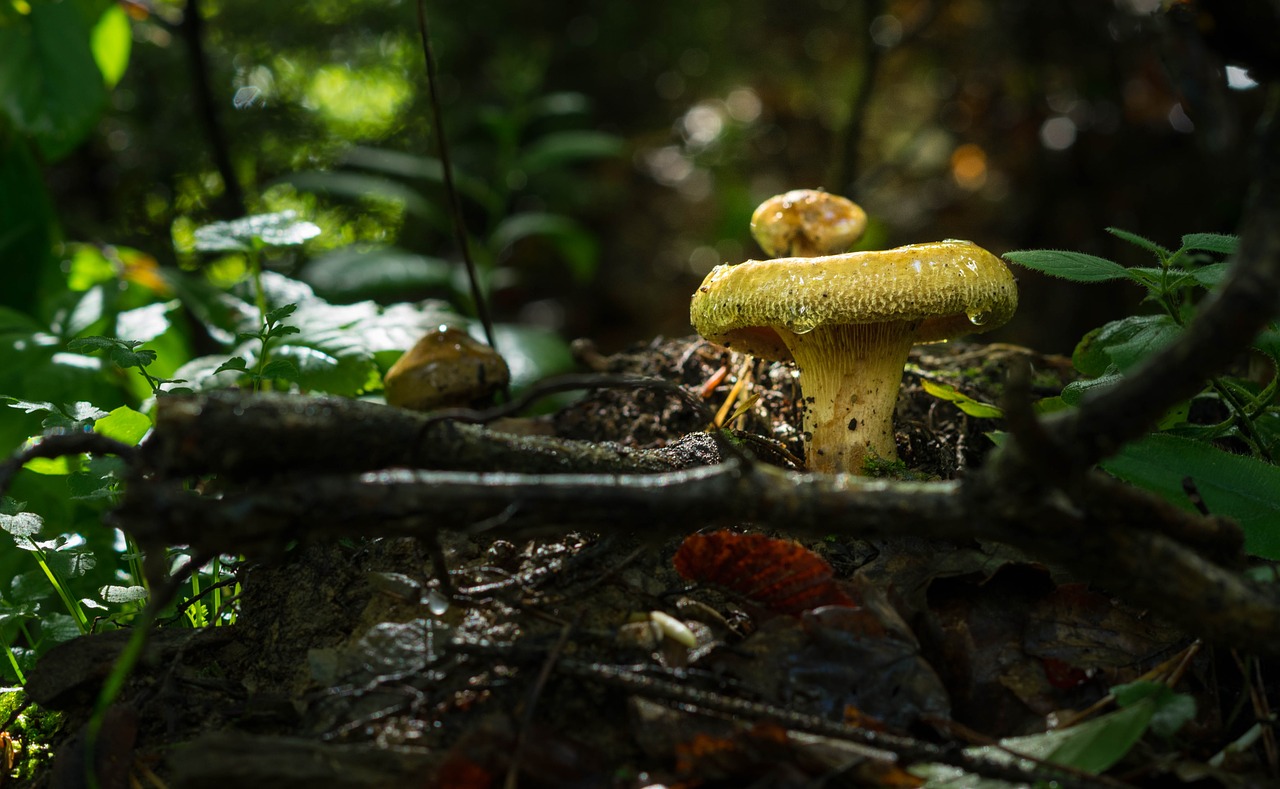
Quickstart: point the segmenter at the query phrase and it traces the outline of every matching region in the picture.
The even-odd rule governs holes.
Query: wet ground
[[[154,775],[170,786],[711,786],[918,785],[886,755],[1043,730],[1051,718],[1068,716],[1174,654],[1187,640],[1143,614],[1001,546],[897,540],[817,539],[795,548],[784,533],[762,535],[746,523],[701,546],[707,553],[745,551],[750,559],[699,559],[709,580],[697,584],[676,569],[682,540],[576,531],[534,540],[445,536],[437,548],[407,539],[363,539],[297,545],[276,561],[244,567],[240,618],[233,627],[165,631],[121,694],[99,741],[102,786],[126,786]],[[1070,362],[1014,347],[949,344],[916,348],[904,376],[896,422],[903,473],[922,479],[951,479],[982,462],[1000,419],[973,417],[923,387],[950,387],[978,403],[997,404],[1010,366],[1031,364],[1033,395],[1053,396],[1070,376]],[[757,437],[743,444],[763,461],[789,467],[800,457],[796,379],[789,366],[747,361],[697,339],[663,340],[608,358],[580,345],[583,366],[598,372],[643,374],[678,383],[717,412],[744,373],[756,398],[733,427]],[[609,389],[515,428],[651,449],[705,428],[706,417],[659,390]],[[94,689],[124,642],[118,635],[50,653],[44,672],[66,677],[46,703],[66,711],[69,735],[86,720]],[[765,576],[783,564],[813,571],[824,594],[850,603],[789,610],[761,592]],[[48,785],[73,785],[83,749],[74,739],[64,746]],[[449,569],[453,597],[433,571],[440,555]]]

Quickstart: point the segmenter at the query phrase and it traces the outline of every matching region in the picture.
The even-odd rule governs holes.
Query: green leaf
[[[593,235],[575,221],[563,215],[535,212],[526,212],[510,216],[500,222],[490,237],[490,244],[494,250],[504,250],[524,239],[536,236],[546,238],[566,262],[575,278],[580,281],[587,279],[594,273],[599,249]]]
[[[53,279],[58,273],[59,262],[53,254],[53,246],[58,234],[54,210],[46,189],[41,171],[25,140],[17,134],[0,134],[0,260],[4,261],[5,285],[0,290],[0,305],[26,312],[34,312],[42,281]],[[0,43],[0,63],[9,57]],[[0,30],[0,42],[5,37]]]
[[[201,252],[237,251],[249,251],[256,240],[267,246],[295,246],[320,234],[320,228],[312,223],[297,219],[297,211],[289,210],[275,213],[255,215],[225,222],[218,222],[198,228],[195,232],[195,249]]]
[[[1155,703],[1150,700],[1145,700],[1130,707],[1115,711],[1067,730],[1069,735],[1047,757],[1047,761],[1092,773],[1104,772],[1125,756],[1144,734],[1155,711]]]
[[[1191,272],[1191,276],[1201,285],[1207,288],[1213,288],[1220,284],[1226,277],[1230,269],[1230,263],[1218,262],[1197,267]]]
[[[1128,273],[1124,267],[1112,261],[1079,252],[1053,250],[1027,250],[1004,253],[1005,258],[1019,265],[1053,276],[1079,282],[1097,282],[1128,278]]]
[[[1196,509],[1183,490],[1183,479],[1190,479],[1211,513],[1236,519],[1244,531],[1246,548],[1252,554],[1272,560],[1280,559],[1280,499],[1275,495],[1280,488],[1280,468],[1251,457],[1232,454],[1205,443],[1166,434],[1156,434],[1126,446],[1121,452],[1100,464],[1108,473],[1159,495],[1163,498],[1190,511]]]
[[[445,260],[416,254],[392,247],[371,247],[351,246],[324,254],[313,259],[301,270],[300,277],[326,299],[338,303],[348,303],[367,298],[385,297],[436,289],[451,289],[456,267]]]
[[[91,51],[107,88],[113,88],[123,75],[129,62],[132,40],[132,33],[128,16],[119,4],[111,4],[92,28],[91,39]]]
[[[596,131],[579,130],[557,132],[545,135],[532,143],[521,154],[518,167],[529,175],[561,167],[579,161],[615,157],[622,154],[624,145],[621,139],[613,135]]]
[[[1189,695],[1174,692],[1172,688],[1162,683],[1146,681],[1139,681],[1113,687],[1111,691],[1120,707],[1129,707],[1149,700],[1155,707],[1149,726],[1150,730],[1159,737],[1171,737],[1185,724],[1196,718],[1196,704],[1194,698]]]
[[[279,323],[294,313],[299,306],[295,303],[289,303],[268,311],[265,316],[265,322],[269,324]]]
[[[1084,375],[1094,377],[1100,376],[1113,366],[1120,372],[1124,372],[1174,340],[1180,332],[1180,328],[1167,314],[1130,316],[1107,324],[1086,334],[1072,354],[1073,365]]]
[[[443,182],[443,168],[439,159],[372,147],[356,146],[346,153],[342,164],[377,171],[396,178],[420,179],[439,184]],[[461,194],[482,206],[495,206],[502,200],[485,182],[466,173],[455,169],[454,182]],[[447,226],[448,221],[444,212],[433,207],[431,213]],[[300,173],[285,178],[291,181]],[[304,186],[297,187],[308,191]]]
[[[142,349],[135,351],[119,348],[111,353],[112,362],[122,368],[129,368],[133,367],[144,368],[148,366],[156,360],[157,356],[156,352],[148,349]]]
[[[1150,240],[1137,234],[1127,231],[1112,227],[1107,227],[1106,231],[1114,236],[1154,254],[1161,259],[1167,259],[1173,252]]]
[[[169,302],[159,302],[124,311],[118,316],[115,329],[118,337],[128,337],[134,342],[139,344],[151,341],[168,330],[171,324],[167,314],[178,306],[177,300]]]
[[[297,381],[300,377],[300,372],[298,367],[292,360],[280,358],[273,358],[263,368],[260,374],[263,380],[275,380],[280,379],[292,381]]]
[[[106,585],[99,589],[99,595],[105,602],[115,604],[145,601],[149,595],[144,586],[130,586]]]
[[[1182,236],[1182,244],[1185,249],[1204,251],[1228,255],[1235,254],[1238,248],[1239,237],[1234,235],[1207,233],[1195,233]]]
[[[247,361],[242,357],[237,356],[229,359],[218,366],[212,373],[215,374],[227,371],[247,372]]]
[[[508,364],[511,375],[511,389],[518,393],[540,379],[572,370],[577,366],[568,345],[563,339],[553,332],[532,327],[507,324],[499,324],[494,327],[495,339],[498,349]]]
[[[104,416],[98,418],[94,424],[94,431],[109,438],[114,439],[123,443],[136,446],[151,428],[151,420],[145,415],[126,406],[120,406]]]
[[[924,390],[929,394],[940,399],[954,403],[964,413],[975,418],[1003,418],[1003,411],[999,407],[978,401],[960,392],[954,386],[922,379],[921,384]]]
[[[275,183],[287,183],[300,191],[358,202],[371,200],[382,200],[402,205],[406,212],[429,221],[435,226],[442,229],[448,227],[447,215],[415,189],[391,178],[352,172],[302,171],[277,178]]]
[[[32,4],[30,13],[20,17],[15,24],[0,27],[0,109],[19,130],[33,138],[46,159],[53,162],[62,159],[81,143],[94,127],[106,105],[107,95],[102,73],[94,60],[90,45],[90,23],[80,2],[41,2]]]
[[[0,514],[0,529],[16,537],[32,538],[43,528],[43,519],[38,514],[31,512],[20,512],[13,514]]]

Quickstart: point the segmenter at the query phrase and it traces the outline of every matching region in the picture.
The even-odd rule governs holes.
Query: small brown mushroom
[[[506,387],[511,376],[503,358],[492,348],[471,338],[466,332],[446,325],[442,325],[422,338],[389,369],[384,378],[385,397],[388,405],[419,411],[426,411],[483,404],[498,391]]]
[[[906,358],[911,345],[990,330],[1004,324],[1016,309],[1017,289],[1011,273],[1000,259],[968,241],[946,241],[885,250],[812,257],[793,257],[718,266],[710,272],[691,300],[691,322],[697,331],[712,342],[769,359],[794,360],[800,372],[805,405],[803,421],[807,464],[812,471],[863,473],[867,458],[897,459],[892,420]]]
[[[773,197],[760,204],[751,218],[751,232],[753,237],[769,257],[808,257],[835,254],[847,251],[862,235],[867,225],[867,216],[861,207],[846,198],[819,190],[799,189]]]

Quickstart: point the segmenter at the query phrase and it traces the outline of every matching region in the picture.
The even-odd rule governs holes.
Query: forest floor
[[[672,562],[682,540],[578,531],[531,539],[447,536],[440,543],[458,597],[450,600],[434,575],[430,548],[408,538],[302,543],[276,561],[244,567],[238,620],[230,627],[159,631],[97,734],[100,786],[146,785],[148,776],[174,787],[601,786],[914,786],[922,783],[886,756],[948,751],[1069,722],[1123,684],[1181,654],[1192,639],[1107,594],[1003,546],[899,539],[807,541],[857,608],[780,612],[747,596],[683,578]],[[914,348],[903,382],[896,425],[901,458],[913,477],[950,480],[981,463],[1000,420],[976,418],[924,390],[922,382],[949,385],[977,401],[996,404],[1009,366],[1031,363],[1035,395],[1053,396],[1071,376],[1070,361],[1014,347],[952,344]],[[656,448],[707,426],[667,394],[644,389],[608,389],[518,427],[574,439]],[[43,705],[65,711],[64,740],[38,784],[76,786],[85,769],[84,729],[97,689],[128,634],[119,632],[79,639],[50,652],[40,667]],[[716,409],[736,382],[742,359],[695,339],[661,340],[609,358],[578,348],[591,370],[657,376],[684,386]],[[803,452],[798,440],[795,379],[787,365],[756,363],[749,369],[757,402],[735,427],[768,440],[748,444],[763,461],[786,466]],[[1212,661],[1203,654],[1191,663],[1183,681],[1206,710],[1219,708]],[[803,733],[779,717],[778,710],[868,733],[854,738]],[[1127,776],[1140,784],[1158,780],[1174,768],[1143,757]],[[693,534],[707,524],[665,524],[654,532]],[[1204,715],[1194,726],[1204,731],[1222,724]],[[706,386],[725,367],[723,382]]]

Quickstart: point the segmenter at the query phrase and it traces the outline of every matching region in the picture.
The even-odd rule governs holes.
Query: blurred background
[[[749,215],[759,200],[794,187],[821,187],[858,200],[872,216],[867,249],[951,238],[968,238],[994,251],[1063,247],[1144,266],[1150,259],[1104,232],[1115,226],[1175,247],[1183,233],[1233,231],[1247,187],[1250,130],[1261,111],[1262,94],[1244,70],[1224,63],[1200,42],[1195,11],[1158,0],[1037,3],[1020,0],[735,0],[539,3],[510,0],[428,0],[426,8],[440,78],[437,86],[475,255],[486,275],[499,321],[551,328],[565,338],[590,337],[606,352],[655,337],[688,335],[688,297],[713,265],[760,256],[748,233]],[[129,63],[89,141],[44,170],[66,238],[134,247],[167,266],[196,267],[192,236],[197,226],[246,214],[295,209],[324,231],[299,251],[271,263],[332,301],[445,299],[469,310],[443,191],[414,3],[394,0],[315,0],[305,3],[192,0],[127,4],[133,42]],[[1137,308],[1137,287],[1050,282],[1021,269],[1022,306],[1015,322],[989,338],[1067,353],[1085,331]]]

